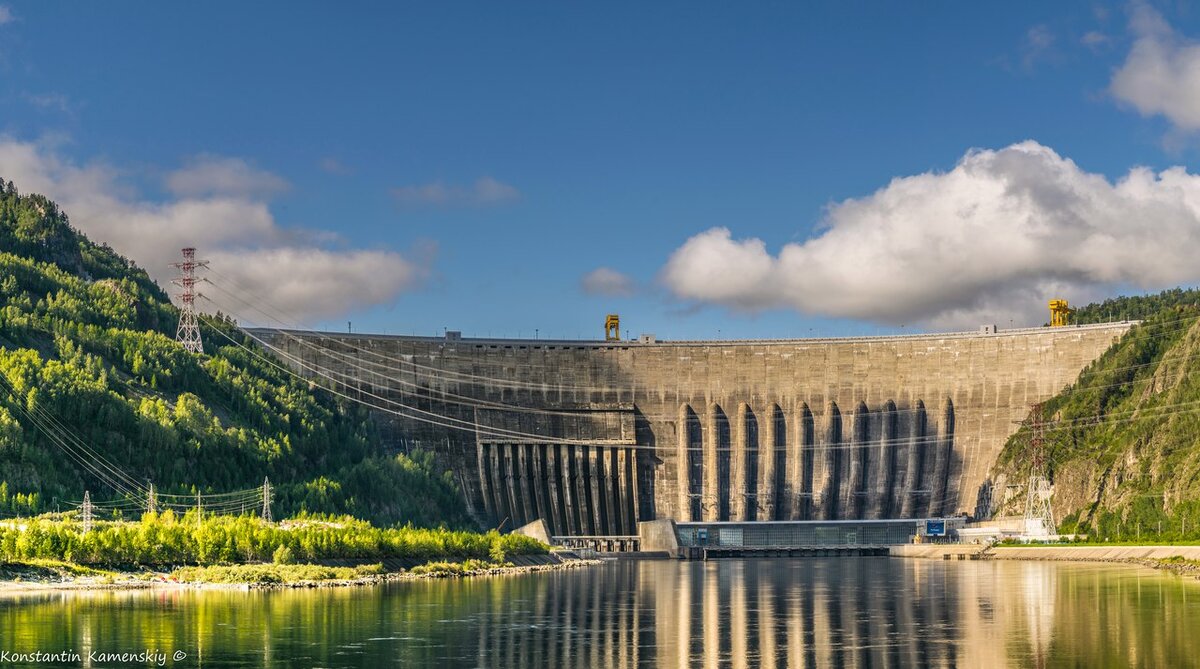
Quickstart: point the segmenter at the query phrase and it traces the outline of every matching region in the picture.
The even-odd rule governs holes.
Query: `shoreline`
[[[984,553],[983,559],[991,561],[1059,562],[1103,564],[1114,564],[1140,566],[1162,571],[1166,571],[1179,576],[1188,576],[1200,580],[1200,561],[1190,560],[1175,562],[1165,558],[1116,557],[1111,558],[1066,556],[1034,556],[1012,557],[998,557]]]
[[[1049,545],[1045,546],[995,546],[983,551],[982,558],[992,560],[1051,561],[1058,562],[1087,562],[1105,564],[1123,564],[1147,567],[1181,576],[1189,576],[1200,580],[1200,545],[1133,545],[1059,546]]]
[[[279,581],[217,582],[199,580],[189,581],[173,579],[171,571],[115,571],[99,574],[24,579],[19,578],[0,578],[0,598],[28,595],[69,592],[112,592],[201,590],[212,591],[254,591],[367,587],[408,581],[513,576],[580,568],[604,564],[605,560],[555,556],[553,560],[543,563],[504,566],[492,565],[466,570],[434,570],[419,574],[407,569],[351,577],[283,582]],[[997,546],[987,547],[958,544],[923,546],[920,552],[891,553],[891,557],[939,560],[949,560],[969,551],[973,560],[1001,561],[1076,562],[1140,566],[1200,580],[1200,546],[1191,545],[1109,546]]]
[[[406,581],[512,576],[580,568],[602,564],[602,559],[563,558],[556,562],[526,565],[494,566],[457,572],[435,571],[424,573],[413,573],[409,570],[372,574],[346,579],[301,580],[290,582],[258,582],[226,583],[199,581],[181,581],[171,579],[170,572],[145,571],[137,572],[117,572],[102,576],[83,576],[67,578],[58,581],[46,579],[30,580],[0,579],[0,597],[69,592],[204,590],[247,591],[368,587]]]
[[[890,557],[939,560],[962,560],[1075,562],[1142,566],[1200,579],[1200,547],[1194,544],[1108,545],[1010,545],[990,546],[974,544],[937,544],[933,545],[907,545],[891,547]]]

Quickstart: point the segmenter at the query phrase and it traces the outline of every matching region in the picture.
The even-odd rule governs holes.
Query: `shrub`
[[[288,565],[296,563],[295,557],[291,549],[285,544],[279,546],[274,552],[272,558],[273,563],[281,565]]]

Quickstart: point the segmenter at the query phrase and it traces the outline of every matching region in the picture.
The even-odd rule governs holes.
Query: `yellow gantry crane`
[[[605,341],[620,341],[619,314],[607,314],[605,322]]]
[[[1074,311],[1068,307],[1068,300],[1058,299],[1052,299],[1048,304],[1051,316],[1050,327],[1063,327],[1068,325],[1068,317]]]

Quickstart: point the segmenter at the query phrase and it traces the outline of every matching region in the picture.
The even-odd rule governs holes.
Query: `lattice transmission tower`
[[[1028,484],[1025,517],[1025,535],[1030,536],[1048,536],[1055,532],[1055,523],[1051,503],[1053,488],[1047,476],[1044,454],[1044,422],[1042,405],[1038,403],[1033,405],[1030,415],[1032,463]]]
[[[85,491],[81,507],[82,516],[83,532],[85,535],[92,530],[93,522],[94,507],[90,499],[90,492],[86,490]]]
[[[271,486],[268,478],[264,477],[264,480],[262,488],[262,505],[261,516],[264,521],[272,522],[271,501],[271,494],[272,496]]]
[[[195,290],[196,284],[206,280],[196,278],[196,270],[208,268],[208,261],[196,261],[195,256],[195,248],[182,248],[183,261],[169,265],[179,270],[179,275],[171,282],[182,290],[176,294],[180,302],[180,317],[177,333],[177,340],[185,350],[197,354],[203,354],[203,348],[195,308],[195,298],[203,296]]]

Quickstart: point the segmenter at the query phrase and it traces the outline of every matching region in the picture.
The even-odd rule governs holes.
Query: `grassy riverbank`
[[[297,564],[285,565],[265,564],[253,564],[182,567],[171,572],[170,579],[186,583],[257,583],[261,584],[278,583],[283,584],[310,581],[347,580],[384,574],[383,566],[379,563],[349,567],[328,566],[309,564]]]
[[[324,520],[294,520],[271,524],[251,516],[199,518],[191,512],[180,518],[168,511],[162,514],[146,514],[137,522],[98,522],[86,533],[78,520],[41,518],[0,522],[0,561],[59,560],[82,565],[130,567],[196,566],[264,562],[313,562],[332,559],[368,559],[397,558],[431,560],[448,559],[485,559],[501,562],[509,555],[546,554],[548,547],[533,539],[519,535],[408,527],[382,528],[348,517]]]
[[[362,585],[404,578],[461,576],[557,568],[559,564],[514,566],[508,560],[548,554],[548,546],[524,536],[409,527],[380,528],[352,518],[296,519],[271,524],[254,517],[200,517],[191,513],[179,518],[169,512],[146,515],[137,522],[96,522],[87,533],[77,519],[44,517],[0,522],[0,590],[141,588],[192,585],[272,587],[334,585]],[[351,566],[319,564],[332,561],[360,562]],[[396,560],[404,561],[406,569],[396,566]],[[379,561],[391,561],[391,571]]]
[[[597,560],[568,559],[540,556],[538,563],[518,565],[471,559],[459,562],[441,561],[390,571],[381,563],[346,566],[307,564],[284,565],[271,563],[180,567],[169,571],[90,568],[59,561],[37,561],[0,564],[0,596],[49,591],[174,589],[178,588],[227,589],[313,588],[375,585],[397,581],[425,579],[510,575],[576,568],[601,563]]]
[[[1200,579],[1200,560],[1188,559],[1181,556],[1172,556],[1172,557],[1157,559],[1153,561],[1156,568],[1168,570],[1178,574],[1184,574],[1194,576]]]
[[[0,581],[72,582],[101,585],[155,580],[214,583],[284,583],[358,579],[382,575],[384,568],[372,561],[403,560],[407,565],[427,563],[461,565],[500,567],[511,557],[545,555],[549,547],[525,536],[410,527],[382,528],[351,518],[301,519],[270,523],[251,516],[203,518],[190,512],[181,518],[169,512],[146,515],[137,522],[96,522],[88,531],[74,518],[37,518],[0,522]],[[356,566],[327,566],[316,563],[343,560],[364,563]],[[465,570],[460,565],[440,571]]]

